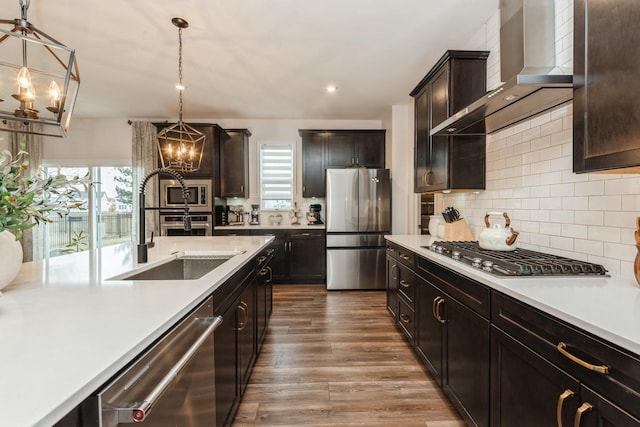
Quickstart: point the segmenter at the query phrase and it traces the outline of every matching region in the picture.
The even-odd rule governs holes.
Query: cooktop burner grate
[[[559,256],[525,249],[517,249],[513,251],[499,251],[482,249],[477,242],[440,241],[435,243],[428,248],[434,251],[494,274],[502,276],[524,276],[563,275],[567,276],[586,275],[606,275],[607,271],[602,265],[595,264]]]

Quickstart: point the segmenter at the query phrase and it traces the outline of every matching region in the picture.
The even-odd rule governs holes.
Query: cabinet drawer
[[[395,244],[388,241],[386,243],[387,256],[388,255],[397,260],[398,258],[398,254],[399,246]]]
[[[414,272],[405,266],[399,263],[398,268],[398,289],[401,294],[405,297],[411,308],[415,308],[414,303],[416,296],[416,278]]]
[[[605,396],[635,416],[640,418],[640,358],[636,355],[618,348],[536,309],[493,290],[492,299],[493,303],[491,316],[493,324],[584,383]],[[606,367],[609,373],[600,373],[590,369],[577,361],[582,361],[597,367]],[[567,355],[563,355],[558,348],[560,343],[564,343]]]
[[[413,345],[414,338],[415,328],[415,313],[413,309],[409,306],[403,298],[398,298],[398,324]]]
[[[407,266],[412,269],[414,269],[415,261],[415,256],[413,252],[404,248],[400,246],[398,246],[397,253],[397,259],[403,264]]]
[[[488,319],[490,315],[490,292],[489,288],[481,284],[417,255],[416,260],[416,273],[434,285],[458,300],[464,305],[482,316]]]
[[[217,229],[215,227],[212,233],[215,236],[246,236],[250,235],[250,230],[233,230]]]
[[[296,239],[319,238],[324,238],[325,234],[326,233],[322,230],[302,230],[298,231],[291,231],[290,234],[290,238],[292,239]]]

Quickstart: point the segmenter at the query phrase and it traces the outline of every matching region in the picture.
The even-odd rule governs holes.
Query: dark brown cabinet
[[[274,236],[274,240],[269,247],[274,250],[270,263],[272,283],[276,284],[297,283],[324,283],[326,279],[326,232],[321,229],[262,229],[240,230],[226,230],[222,227],[213,230],[213,235],[237,235]]]
[[[369,168],[385,168],[385,130],[306,130],[302,129],[298,131],[302,139],[303,175],[303,184],[302,189],[303,197],[325,197],[325,169],[330,168],[342,168],[353,165],[363,166]]]
[[[240,395],[244,394],[255,358],[257,354],[256,347],[256,283],[252,281],[251,285],[247,286],[242,293],[237,301],[236,308],[236,323],[238,354],[238,375],[240,391]]]
[[[416,273],[418,277],[418,303],[416,309],[419,317],[416,347],[419,356],[426,361],[425,365],[440,382],[445,393],[470,426],[489,426],[490,366],[490,351],[489,292],[486,287],[438,265],[424,258],[416,256]]]
[[[479,51],[455,51],[449,50],[442,57],[410,94],[414,99],[415,130],[414,149],[414,192],[420,193],[447,190],[472,190],[485,188],[486,154],[485,136],[431,136],[429,131],[446,119],[485,94],[486,88],[486,60],[489,52]]]
[[[321,133],[304,133],[300,131],[302,138],[302,155],[303,161],[302,170],[303,184],[302,189],[303,197],[324,197],[325,193],[325,170],[326,168],[324,155],[325,151],[325,136]]]
[[[326,276],[326,245],[325,232],[318,230],[305,230],[295,231],[291,230],[288,235],[288,251],[287,255],[288,265],[288,280],[297,283],[324,283]]]
[[[387,301],[387,309],[394,320],[397,321],[398,311],[398,298],[397,294],[398,290],[398,262],[395,257],[388,252],[394,250],[393,248],[388,246],[387,249],[386,263],[387,285],[386,291]]]
[[[611,28],[635,28],[640,16],[640,3],[635,0],[617,0],[614,7],[607,2],[590,0],[575,0],[574,5],[574,68],[573,111],[573,171],[577,173],[584,172],[624,169],[636,173],[640,171],[640,111],[638,104],[640,89],[637,83],[637,75],[640,68],[640,57],[629,52],[636,52],[638,43],[637,30],[631,35],[611,30]]]
[[[238,197],[245,198],[249,197],[249,139],[251,132],[246,129],[226,129],[229,138],[222,141],[220,152],[220,183],[221,197]]]

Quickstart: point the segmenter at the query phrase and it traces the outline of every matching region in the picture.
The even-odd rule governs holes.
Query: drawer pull
[[[267,260],[267,256],[260,256],[257,261],[258,261],[258,264],[261,264]]]
[[[268,256],[272,255],[275,251],[275,249],[271,248],[266,251]]]
[[[400,316],[399,316],[401,321],[406,324],[410,324],[411,322],[409,317],[405,314],[400,314]]]
[[[562,413],[564,402],[567,399],[574,396],[574,392],[568,389],[567,389],[559,396],[557,404],[557,427],[563,427],[562,418]]]
[[[401,281],[399,282],[401,286],[405,288],[409,288],[411,285],[412,284],[408,282],[403,280],[399,280]]]
[[[601,374],[605,374],[605,375],[609,373],[609,367],[604,365],[594,365],[584,361],[568,352],[566,349],[566,345],[563,341],[557,344],[557,350],[564,356],[581,366],[589,370],[594,371]]]
[[[436,306],[438,302],[441,298],[442,297],[438,296],[433,299],[432,308],[432,312],[434,319],[438,320],[438,317],[436,313]]]
[[[441,324],[445,324],[446,320],[444,319],[443,318],[441,314],[441,307],[444,302],[445,302],[444,298],[440,297],[438,298],[440,298],[436,304],[436,318]]]
[[[390,252],[395,252],[395,249],[391,247],[387,247],[387,250]]]
[[[574,421],[574,427],[580,427],[582,415],[586,412],[590,411],[593,408],[591,404],[585,402],[577,409]]]
[[[409,260],[410,258],[410,256],[404,254],[400,254],[400,257],[405,260]]]

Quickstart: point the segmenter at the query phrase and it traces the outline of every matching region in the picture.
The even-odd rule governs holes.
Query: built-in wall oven
[[[189,191],[188,203],[190,212],[213,212],[212,179],[185,179],[184,182]],[[160,206],[161,210],[180,209],[184,209],[184,201],[182,188],[177,180],[169,179],[160,179]]]
[[[100,420],[99,426],[112,427],[137,423],[146,426],[216,426],[215,370],[214,355],[214,332],[221,322],[223,318],[213,316],[212,298],[208,299],[176,326],[112,382],[97,394]]]
[[[198,214],[198,213],[190,215],[191,219],[191,231],[184,231],[184,213],[160,213],[160,230],[162,236],[212,236],[212,214]]]

